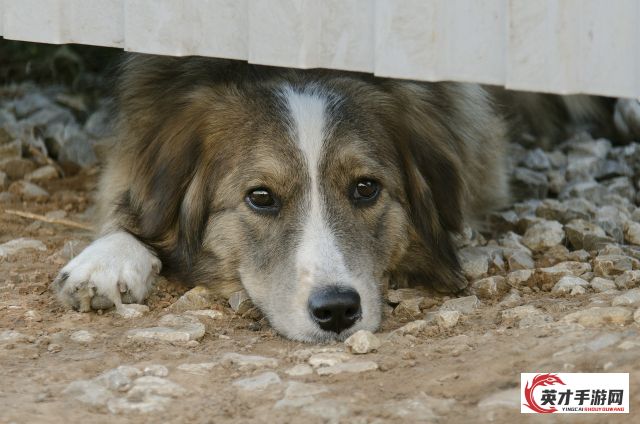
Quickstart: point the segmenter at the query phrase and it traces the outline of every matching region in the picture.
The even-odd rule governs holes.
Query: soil
[[[222,298],[214,307],[223,312],[223,318],[205,320],[206,334],[198,343],[138,342],[125,337],[128,329],[155,326],[167,307],[188,289],[175,282],[160,281],[148,302],[150,312],[140,318],[127,320],[110,311],[100,313],[77,313],[60,307],[49,288],[51,282],[67,259],[61,251],[69,240],[91,241],[90,232],[0,213],[0,244],[23,236],[43,241],[47,251],[25,250],[0,262],[0,331],[13,330],[26,335],[26,340],[0,344],[0,423],[118,422],[129,423],[163,422],[228,423],[242,422],[275,423],[300,423],[346,422],[353,423],[424,422],[468,423],[473,422],[551,422],[552,418],[520,414],[520,372],[630,372],[630,415],[557,415],[553,422],[608,423],[637,422],[640,409],[640,336],[638,323],[589,327],[564,324],[560,319],[569,313],[610,300],[607,295],[590,293],[574,296],[561,296],[541,291],[523,292],[520,304],[535,305],[554,319],[551,323],[524,328],[501,323],[499,313],[507,307],[496,299],[483,299],[481,307],[460,318],[460,322],[449,330],[434,326],[419,334],[391,338],[390,332],[406,323],[389,313],[378,336],[384,342],[378,351],[357,357],[377,363],[379,370],[331,375],[291,376],[284,372],[300,362],[300,350],[327,348],[284,340],[262,322],[236,315]],[[187,394],[171,400],[160,412],[114,414],[104,406],[90,406],[63,392],[72,381],[92,378],[121,365],[132,365],[141,369],[150,364],[161,364],[169,369],[168,379],[187,389]],[[15,209],[41,214],[64,209],[68,219],[90,223],[92,201],[90,194],[96,182],[95,169],[74,176],[40,183],[51,195],[47,202],[4,202],[2,209]],[[199,375],[178,370],[180,364],[218,361],[227,352],[266,356],[279,360],[274,370],[283,380],[260,391],[241,391],[232,382],[265,372],[221,365]],[[284,396],[289,380],[326,386],[327,392],[313,396],[314,401],[301,406],[274,407]],[[94,340],[87,343],[74,342],[69,335],[83,329],[94,335]],[[436,310],[445,298],[436,298],[430,310]],[[329,348],[343,349],[345,344],[337,343]]]

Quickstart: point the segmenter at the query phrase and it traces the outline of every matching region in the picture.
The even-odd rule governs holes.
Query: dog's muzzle
[[[337,286],[329,286],[313,291],[309,297],[308,308],[313,321],[317,323],[322,330],[333,332],[338,334],[354,325],[362,316],[362,311],[360,303],[360,296],[354,289]]]

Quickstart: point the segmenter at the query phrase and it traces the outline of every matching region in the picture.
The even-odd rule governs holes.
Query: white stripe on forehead
[[[337,283],[341,280],[347,279],[344,260],[324,214],[323,201],[320,192],[319,167],[322,160],[325,140],[331,130],[330,123],[327,118],[327,109],[330,99],[315,90],[298,92],[286,85],[281,92],[287,104],[290,116],[291,135],[304,157],[310,179],[309,208],[304,217],[303,233],[296,257],[299,282],[303,288],[310,289],[314,286]],[[299,294],[304,297],[308,294],[304,289]]]

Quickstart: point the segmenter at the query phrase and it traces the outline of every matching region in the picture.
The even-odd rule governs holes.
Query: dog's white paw
[[[616,102],[614,114],[614,122],[617,130],[626,138],[632,140],[640,140],[640,99],[620,99]]]
[[[83,312],[93,309],[106,309],[114,306],[118,307],[123,303],[141,303],[147,296],[161,268],[161,261],[154,255],[143,244],[130,234],[123,232],[117,232],[97,239],[62,269],[53,283],[53,287],[60,301],[66,305]]]

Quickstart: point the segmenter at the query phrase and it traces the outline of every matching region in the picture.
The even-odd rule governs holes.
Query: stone
[[[169,371],[167,367],[163,365],[157,364],[152,364],[144,367],[143,374],[148,376],[163,377],[167,377],[169,373]]]
[[[275,408],[290,407],[298,407],[312,403],[316,400],[315,396],[328,392],[329,390],[326,386],[322,385],[297,382],[298,381],[290,381],[285,391],[284,397],[274,405]]]
[[[20,197],[24,200],[43,201],[49,198],[49,193],[45,190],[38,186],[30,182],[26,181],[16,181],[10,185],[8,190],[15,195]]]
[[[470,280],[475,280],[488,274],[491,257],[487,251],[476,247],[468,247],[460,250],[458,255],[459,255],[460,262],[464,276]]]
[[[0,171],[0,191],[5,190],[9,185],[9,179],[6,173]]]
[[[398,289],[391,289],[386,292],[386,299],[388,303],[393,305],[397,305],[403,301],[410,300],[417,298],[424,298],[426,294],[424,290],[413,288],[402,288]]]
[[[439,310],[441,311],[436,312],[435,318],[437,323],[440,328],[444,329],[448,329],[452,328],[457,325],[461,315],[461,313],[457,311]]]
[[[354,361],[352,362],[346,362],[328,366],[320,367],[316,369],[316,373],[323,376],[326,375],[332,375],[344,373],[359,373],[376,370],[378,369],[378,364],[372,361]]]
[[[19,180],[23,179],[26,175],[35,170],[38,166],[32,161],[27,159],[19,158],[14,158],[12,159],[5,159],[0,162],[0,170],[7,175],[9,179],[14,180]]]
[[[621,211],[618,207],[611,205],[605,205],[598,208],[595,218],[595,222],[604,229],[607,234],[614,238],[615,242],[622,243],[624,239],[624,223],[630,218],[630,214]]]
[[[634,313],[633,318],[636,324],[640,324],[640,308],[638,308]]]
[[[28,340],[27,336],[17,331],[11,330],[6,330],[1,332],[0,333],[0,343],[7,343],[7,344],[19,342],[23,342]]]
[[[546,198],[548,194],[549,184],[548,180],[545,174],[524,168],[518,166],[513,172],[511,179],[512,190],[517,200],[528,199],[532,198],[537,199],[542,199]]]
[[[116,391],[125,392],[131,388],[132,380],[141,375],[140,370],[134,367],[128,366],[120,366],[118,367],[104,372],[93,380],[98,383],[111,390]]]
[[[526,251],[522,250],[517,250],[509,253],[505,252],[505,258],[506,258],[509,270],[512,271],[524,269],[532,269],[536,266],[531,256],[531,254]]]
[[[220,364],[217,362],[205,362],[203,363],[192,363],[182,364],[177,367],[178,370],[189,373],[199,375],[205,375],[214,368]]]
[[[27,321],[40,322],[43,320],[42,315],[38,312],[34,310],[29,310],[25,312],[25,318]]]
[[[441,305],[440,310],[445,311],[456,311],[462,314],[470,314],[476,310],[480,306],[480,302],[477,296],[473,295],[458,298],[448,299]]]
[[[402,320],[414,320],[421,316],[421,311],[420,306],[424,298],[420,297],[419,298],[415,298],[403,300],[395,307],[392,314]]]
[[[273,372],[266,372],[252,377],[242,379],[234,381],[232,385],[242,390],[249,391],[260,391],[265,389],[273,385],[280,384],[281,380],[277,373]]]
[[[506,276],[506,281],[509,286],[517,288],[524,285],[528,286],[534,275],[534,270],[527,269],[525,270],[519,270],[511,272]]]
[[[613,306],[625,306],[640,305],[640,289],[631,289],[613,298],[611,304]]]
[[[498,297],[507,292],[509,287],[507,283],[505,278],[501,276],[492,276],[473,282],[471,286],[472,291],[481,299],[490,299]]]
[[[624,240],[631,244],[640,245],[640,223],[635,222],[631,221],[627,221],[624,225]]]
[[[478,409],[491,409],[496,408],[514,410],[520,406],[520,389],[507,389],[492,394],[484,398],[478,402]]]
[[[140,377],[134,380],[132,387],[129,391],[128,395],[133,398],[136,394],[147,395],[152,395],[175,398],[183,395],[187,393],[186,389],[171,381],[160,377],[148,375]]]
[[[159,322],[165,326],[129,330],[127,333],[128,338],[139,340],[152,340],[174,342],[186,342],[201,339],[205,333],[205,326],[194,317],[186,316],[178,316],[169,314],[162,317]]]
[[[381,345],[380,340],[371,332],[367,330],[359,330],[353,334],[346,339],[344,343],[348,347],[350,352],[356,354],[365,354],[378,349]]]
[[[285,371],[286,374],[293,377],[299,376],[303,376],[308,375],[313,373],[313,368],[310,366],[306,364],[298,364],[294,366]]]
[[[250,310],[253,306],[253,305],[248,295],[244,290],[240,290],[231,294],[229,298],[229,304],[232,310],[238,314],[241,315]]]
[[[88,331],[84,330],[79,330],[74,332],[70,335],[70,339],[75,342],[84,344],[93,342],[95,338],[93,334]]]
[[[640,270],[627,270],[620,275],[616,277],[614,282],[616,287],[620,289],[627,289],[632,288],[636,286],[640,283]]]
[[[88,380],[79,380],[71,382],[63,391],[63,394],[70,396],[79,401],[94,406],[104,406],[113,396],[111,392],[102,385],[94,381]]]
[[[524,305],[500,311],[501,324],[507,326],[523,328],[541,326],[553,321],[553,320],[549,315],[532,305]]]
[[[417,320],[410,322],[399,328],[394,331],[394,333],[402,336],[407,335],[412,335],[414,336],[425,330],[429,325],[426,320]]]
[[[589,263],[585,263],[572,261],[565,261],[550,267],[540,268],[536,270],[534,275],[531,280],[534,286],[537,286],[546,290],[550,290],[562,277],[569,276],[579,277],[586,273],[591,271],[591,267]]]
[[[597,225],[582,219],[575,219],[570,221],[565,225],[564,230],[568,240],[574,249],[582,249],[586,247],[591,247],[588,245],[593,245],[595,239],[607,240],[607,236],[604,230]],[[586,238],[587,243],[584,242]]]
[[[597,204],[601,204],[603,198],[607,193],[607,189],[602,185],[594,181],[579,181],[569,183],[566,185],[558,196],[559,199],[564,200],[575,198],[579,198],[588,199]]]
[[[596,307],[598,306],[572,313],[565,316],[562,321],[569,323],[577,323],[584,326],[600,326],[608,324],[625,325],[631,322],[633,313],[630,309],[618,306],[612,307]]]
[[[455,409],[456,399],[439,398],[433,397],[422,392],[415,396],[404,399],[386,401],[383,405],[384,414],[390,414],[398,419],[389,422],[426,423],[446,422],[446,420],[441,420],[441,416],[448,414]]]
[[[562,243],[564,239],[565,235],[562,225],[558,222],[554,221],[548,221],[544,220],[539,222],[528,228],[523,237],[522,242],[529,248],[534,251],[541,251]]]
[[[0,244],[0,259],[5,259],[22,252],[28,250],[46,251],[47,249],[45,245],[41,241],[33,239],[23,238],[19,238]]]
[[[182,312],[190,310],[198,310],[209,309],[212,305],[214,297],[214,292],[209,288],[202,286],[196,286],[183,294],[177,301],[170,305],[169,309],[174,312]]]
[[[593,270],[596,275],[602,277],[610,277],[619,275],[634,268],[634,261],[631,257],[620,255],[598,255],[593,261]]]
[[[605,292],[611,290],[616,290],[616,284],[612,280],[600,277],[594,277],[590,283],[591,287],[597,292]]]
[[[83,250],[89,245],[86,241],[73,239],[74,240],[69,240],[65,242],[63,248],[56,254],[61,258],[67,261],[71,260],[73,258],[79,254]]]
[[[351,359],[351,356],[344,352],[321,352],[312,355],[308,358],[308,362],[312,367],[316,368],[326,366],[333,366],[342,363]]]
[[[149,307],[145,305],[137,304],[123,304],[116,306],[115,313],[123,318],[128,319],[138,318],[149,312]]]
[[[60,164],[65,165],[71,164],[77,167],[85,168],[94,165],[97,159],[94,149],[93,144],[87,134],[76,123],[57,123],[48,126],[45,135],[48,142],[47,147]]]
[[[611,194],[615,194],[623,198],[628,199],[635,199],[636,191],[630,179],[626,176],[616,177],[618,178],[609,179],[603,183]]]
[[[111,119],[112,115],[107,107],[101,107],[90,115],[86,121],[83,129],[86,133],[95,138],[99,139],[104,138],[111,134],[112,130],[111,123]]]
[[[59,173],[55,167],[51,165],[47,165],[39,168],[27,174],[24,178],[29,181],[45,181],[55,179],[59,177]]]
[[[570,181],[581,181],[590,180],[597,172],[600,167],[601,159],[597,157],[571,154],[569,154],[565,177]]]
[[[198,317],[206,317],[212,319],[219,319],[223,318],[224,314],[220,311],[211,309],[204,309],[202,310],[189,310],[185,312],[186,315],[190,315]]]
[[[584,294],[589,286],[589,282],[579,277],[571,276],[564,276],[555,284],[552,290],[553,293],[564,294],[572,294],[570,295]]]
[[[512,289],[503,299],[499,304],[502,308],[512,308],[517,306],[522,305],[523,301],[522,297],[517,289]]]
[[[274,368],[278,366],[278,359],[255,355],[245,355],[237,353],[227,353],[223,355],[221,362],[225,364],[233,365],[241,370],[250,370],[264,368]]]
[[[539,148],[535,148],[535,149],[528,151],[520,162],[521,165],[529,169],[536,171],[546,171],[551,167],[551,163],[545,152]]]

